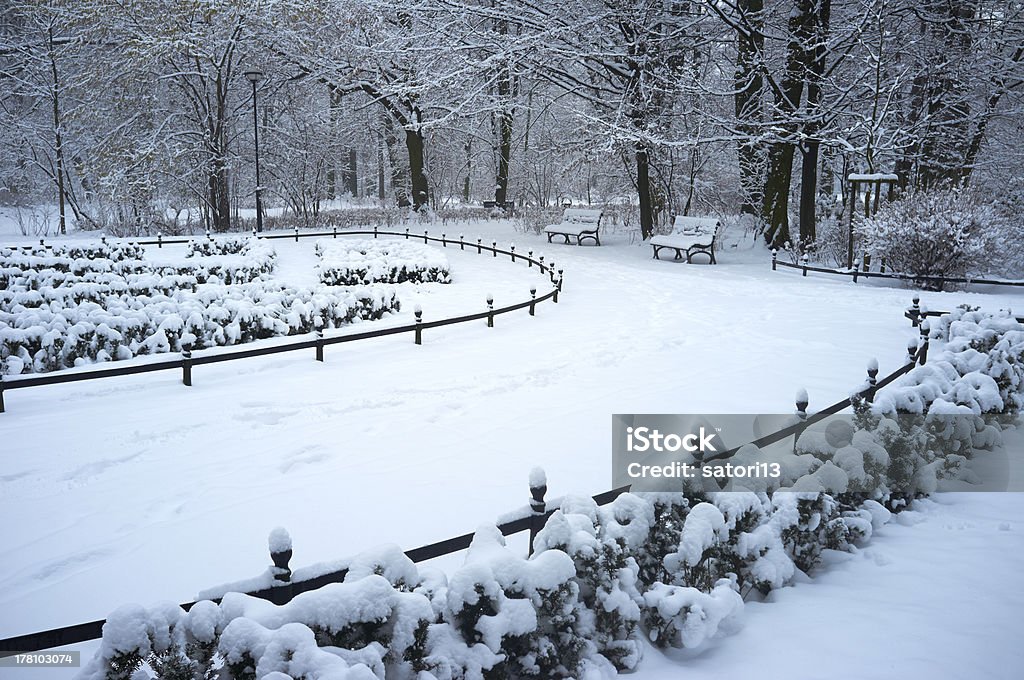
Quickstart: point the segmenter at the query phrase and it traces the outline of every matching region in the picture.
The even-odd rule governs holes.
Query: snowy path
[[[863,379],[866,360],[877,356],[884,374],[900,364],[913,331],[902,316],[910,291],[770,272],[764,254],[724,251],[716,268],[651,261],[648,248],[615,242],[600,248],[557,247],[492,224],[481,227],[485,237],[546,253],[566,269],[565,293],[559,305],[542,305],[533,319],[525,314],[499,317],[493,330],[477,324],[426,331],[422,348],[404,336],[328,348],[325,365],[302,353],[198,368],[189,390],[171,373],[11,392],[0,422],[0,514],[5,518],[0,535],[6,554],[0,577],[0,637],[101,618],[124,601],[188,600],[206,587],[259,574],[267,564],[266,535],[275,525],[287,526],[295,542],[294,567],[341,557],[386,541],[410,548],[466,531],[526,502],[526,473],[539,463],[547,469],[552,495],[601,492],[610,486],[610,415],[631,412],[790,412],[796,389],[807,387],[813,409],[843,398]],[[408,323],[413,299],[421,301],[427,319],[481,310],[488,291],[499,305],[524,298],[538,276],[522,266],[448,248],[457,284],[404,293],[404,313],[384,323]],[[312,241],[278,241],[283,276],[305,277]],[[957,293],[925,296],[932,309],[969,301],[990,308],[1021,303],[1022,297]]]

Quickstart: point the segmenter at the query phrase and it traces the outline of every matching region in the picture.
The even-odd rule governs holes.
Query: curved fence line
[[[955,284],[1000,285],[1002,286],[1024,287],[1024,280],[1001,280],[970,277],[947,277],[927,275],[914,275],[880,271],[875,272],[869,271],[869,260],[865,259],[862,270],[859,261],[855,261],[855,266],[850,269],[838,269],[809,265],[805,256],[800,263],[794,263],[778,260],[777,251],[773,250],[772,255],[772,270],[776,272],[779,267],[801,270],[804,277],[810,272],[852,277],[853,282],[857,284],[858,278],[874,278],[918,282],[930,282],[942,284],[950,283]]]
[[[548,274],[552,289],[538,298],[535,286],[530,289],[530,299],[494,309],[492,297],[487,298],[487,311],[423,322],[421,310],[415,312],[415,323],[363,332],[327,336],[316,330],[316,337],[262,347],[227,350],[214,347],[212,353],[195,356],[188,350],[181,352],[181,358],[167,359],[138,364],[119,365],[72,372],[59,371],[22,377],[5,377],[0,373],[0,414],[5,412],[4,393],[10,390],[178,369],[182,371],[182,383],[187,386],[192,385],[192,368],[196,366],[302,350],[315,349],[317,361],[323,361],[323,351],[325,346],[413,332],[416,344],[422,344],[422,330],[486,319],[489,327],[494,325],[494,317],[525,309],[534,317],[536,305],[550,300],[556,304],[562,290],[564,271],[556,268],[553,260],[545,263],[543,254],[535,258],[532,249],[526,255],[516,252],[514,244],[507,249],[498,248],[496,239],[486,246],[481,238],[468,243],[461,234],[457,239],[451,239],[443,232],[440,238],[430,236],[428,231],[413,235],[408,228],[403,232],[374,230],[338,231],[335,227],[332,231],[300,233],[297,228],[293,234],[260,235],[259,238],[274,239],[315,237],[319,238],[355,235],[372,236],[395,236],[448,246],[459,246],[460,250],[476,249],[477,254],[508,255],[513,263],[520,261],[526,262],[529,268],[537,267],[541,275]],[[159,237],[155,240],[132,240],[127,242],[138,245],[185,244],[196,239],[165,239]]]
[[[808,416],[806,411],[808,404],[805,400],[796,403],[799,422],[744,445],[767,446],[793,436],[796,440],[807,427],[850,406],[854,397],[859,396],[872,401],[876,392],[906,374],[916,366],[926,363],[929,343],[927,325],[919,323],[927,315],[916,311],[918,301],[915,297],[914,307],[908,309],[905,316],[921,329],[920,340],[911,339],[907,344],[907,363],[879,380],[877,365],[873,362],[868,366],[866,386],[847,398]],[[295,595],[345,580],[347,568],[295,581],[291,580],[292,573],[288,564],[291,554],[271,553],[274,586],[244,593],[279,605],[288,603]],[[0,657],[69,645],[102,637],[103,620],[89,622],[0,640]],[[529,531],[529,546],[532,554],[534,539],[560,504],[546,502],[547,482],[540,486],[530,485],[531,501],[522,516],[497,525],[503,536]],[[474,533],[467,533],[406,551],[405,556],[417,563],[454,553],[469,548]],[[624,486],[592,496],[599,506],[608,504],[631,488]],[[699,461],[701,465],[733,456],[742,446]],[[179,605],[187,611],[195,605],[194,601]],[[220,598],[213,598],[213,602],[220,602]],[[522,309],[522,303],[513,307]],[[549,294],[557,294],[557,288]],[[482,315],[471,315],[478,319]]]

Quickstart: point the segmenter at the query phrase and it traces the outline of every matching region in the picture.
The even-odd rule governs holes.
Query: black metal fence
[[[902,367],[879,379],[877,365],[873,362],[868,365],[866,383],[850,397],[829,406],[811,415],[807,413],[808,402],[799,397],[796,406],[799,422],[748,443],[762,448],[794,436],[794,442],[808,426],[850,407],[854,398],[859,396],[871,402],[876,392],[906,374],[916,366],[926,363],[929,344],[929,330],[926,317],[939,315],[945,312],[920,312],[919,300],[915,297],[914,304],[904,313],[920,331],[920,338],[908,341],[906,361]],[[104,619],[0,640],[0,657],[58,647],[101,638]],[[335,571],[302,581],[292,581],[289,563],[291,552],[271,553],[275,583],[272,587],[246,593],[251,596],[267,600],[279,605],[287,603],[296,595],[344,580],[348,570]],[[504,537],[529,531],[529,552],[533,551],[534,538],[557,508],[550,507],[546,501],[547,486],[532,486],[528,514],[497,526]],[[454,553],[469,548],[474,533],[467,533],[406,551],[405,556],[417,563]],[[599,506],[608,504],[630,489],[627,485],[592,496]],[[741,447],[737,447],[699,461],[701,465],[733,456]],[[179,605],[187,611],[196,603],[189,602]]]
[[[836,269],[810,265],[806,253],[795,263],[779,260],[777,250],[772,250],[772,270],[776,272],[778,267],[800,270],[805,278],[809,272],[850,277],[855,284],[859,278],[867,279],[871,278],[907,281],[922,284],[934,284],[940,288],[947,284],[970,285],[990,285],[1020,287],[1024,286],[1024,280],[1004,280],[973,277],[951,277],[907,274],[887,271],[884,258],[880,260],[879,271],[871,271],[871,257],[866,253],[862,259],[855,259],[851,268],[845,269]]]
[[[314,349],[316,360],[323,362],[325,346],[412,332],[415,344],[422,344],[423,331],[449,325],[485,320],[488,327],[494,327],[494,317],[525,309],[534,317],[536,305],[550,300],[557,304],[563,285],[564,269],[557,269],[553,261],[546,262],[543,255],[534,256],[533,250],[518,254],[513,244],[507,249],[499,248],[494,240],[488,245],[480,238],[469,242],[461,235],[451,239],[443,232],[440,237],[430,237],[428,231],[414,235],[408,228],[402,233],[375,229],[340,231],[336,228],[325,232],[301,232],[296,227],[292,233],[260,235],[264,239],[295,239],[314,237],[319,238],[355,235],[372,236],[397,236],[429,243],[437,243],[444,247],[457,247],[481,254],[490,253],[493,257],[508,256],[512,262],[525,262],[529,268],[537,267],[540,274],[549,276],[551,290],[538,297],[536,286],[530,287],[530,299],[495,309],[491,296],[486,299],[486,310],[477,313],[423,322],[421,311],[414,312],[415,322],[407,325],[326,337],[321,330],[312,338],[261,347],[215,352],[195,357],[189,349],[181,352],[180,357],[144,363],[132,363],[79,371],[46,373],[13,378],[0,375],[0,414],[5,411],[4,393],[11,390],[171,370],[181,370],[184,386],[192,386],[192,369],[197,366],[294,351]],[[139,245],[155,245],[159,248],[169,244],[184,244],[193,239],[166,239],[159,235],[156,239],[130,241]]]

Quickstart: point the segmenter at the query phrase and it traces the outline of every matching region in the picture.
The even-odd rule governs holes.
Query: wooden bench
[[[581,245],[585,239],[591,239],[600,247],[600,242],[598,233],[600,221],[603,213],[599,210],[569,208],[564,211],[561,223],[547,226],[544,230],[550,244],[554,235],[563,236],[565,245],[571,243],[570,237],[575,237],[577,245]]]
[[[678,216],[674,220],[672,233],[668,234],[655,236],[650,241],[654,251],[653,257],[660,260],[659,253],[663,248],[675,251],[675,260],[683,259],[684,253],[687,263],[691,263],[693,255],[702,253],[710,256],[710,264],[716,264],[714,249],[716,239],[720,232],[720,222],[715,218],[709,218]]]

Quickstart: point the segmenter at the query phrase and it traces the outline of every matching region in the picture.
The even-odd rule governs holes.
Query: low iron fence
[[[534,256],[533,250],[517,253],[514,243],[507,249],[499,248],[495,239],[487,246],[481,237],[469,242],[461,234],[456,238],[450,238],[443,232],[440,237],[431,237],[428,231],[414,234],[408,228],[403,232],[378,230],[339,231],[336,227],[326,232],[301,232],[296,227],[292,233],[259,235],[265,239],[295,239],[313,237],[320,238],[356,235],[371,236],[396,236],[438,244],[444,247],[456,247],[482,254],[490,253],[493,257],[508,256],[513,263],[525,262],[530,269],[536,267],[541,274],[549,277],[551,290],[538,297],[536,285],[530,288],[530,299],[495,309],[493,297],[487,296],[485,311],[424,322],[420,308],[414,312],[415,323],[363,332],[327,336],[316,330],[315,337],[268,346],[226,351],[220,350],[196,356],[189,350],[183,351],[178,358],[69,372],[58,372],[11,378],[0,374],[0,414],[5,412],[4,392],[19,389],[171,370],[181,370],[183,385],[192,386],[192,368],[199,366],[294,351],[314,349],[316,361],[323,362],[325,346],[412,332],[415,344],[422,344],[423,331],[444,326],[486,320],[488,327],[494,327],[494,317],[526,309],[534,317],[537,304],[550,300],[557,304],[563,287],[564,269],[557,269],[554,261],[546,261],[543,255]],[[156,239],[130,241],[139,245],[155,245],[161,249],[164,245],[188,243],[191,239],[165,239],[159,234]]]
[[[1024,286],[1024,280],[1010,280],[988,279],[981,277],[951,277],[907,274],[887,271],[884,258],[880,259],[880,267],[878,271],[871,271],[871,257],[866,253],[862,259],[855,259],[853,268],[839,269],[810,265],[806,253],[796,263],[778,260],[778,250],[772,249],[772,270],[776,272],[778,267],[800,270],[805,278],[809,272],[851,277],[853,282],[857,283],[859,278],[867,279],[871,278],[897,280],[936,285],[940,288],[946,284],[975,285],[990,285],[1020,287]]]
[[[806,428],[851,406],[853,398],[860,397],[872,402],[876,392],[927,361],[929,342],[928,316],[938,316],[943,312],[921,312],[918,298],[914,298],[914,304],[904,313],[920,331],[920,337],[908,340],[906,361],[902,366],[884,377],[878,378],[878,365],[873,361],[868,364],[866,383],[850,397],[810,415],[806,412],[809,404],[805,391],[800,391],[796,401],[797,423],[746,444],[763,447],[794,437],[794,443]],[[343,582],[348,569],[334,571],[294,582],[290,566],[291,550],[270,554],[273,565],[274,586],[244,593],[282,606],[300,593],[312,591],[331,583]],[[105,619],[18,636],[0,640],[0,657],[64,646],[101,638]],[[545,483],[531,483],[529,507],[521,517],[496,525],[504,537],[529,531],[529,551],[532,555],[534,539],[557,508],[557,503],[548,503],[545,499],[548,488]],[[467,533],[404,552],[411,561],[418,563],[458,552],[469,547],[474,534]],[[629,490],[630,486],[624,486],[592,496],[597,505],[607,505]],[[699,460],[700,466],[733,456],[742,446]],[[195,605],[194,601],[179,605],[186,611]],[[212,598],[218,604],[221,598]]]

